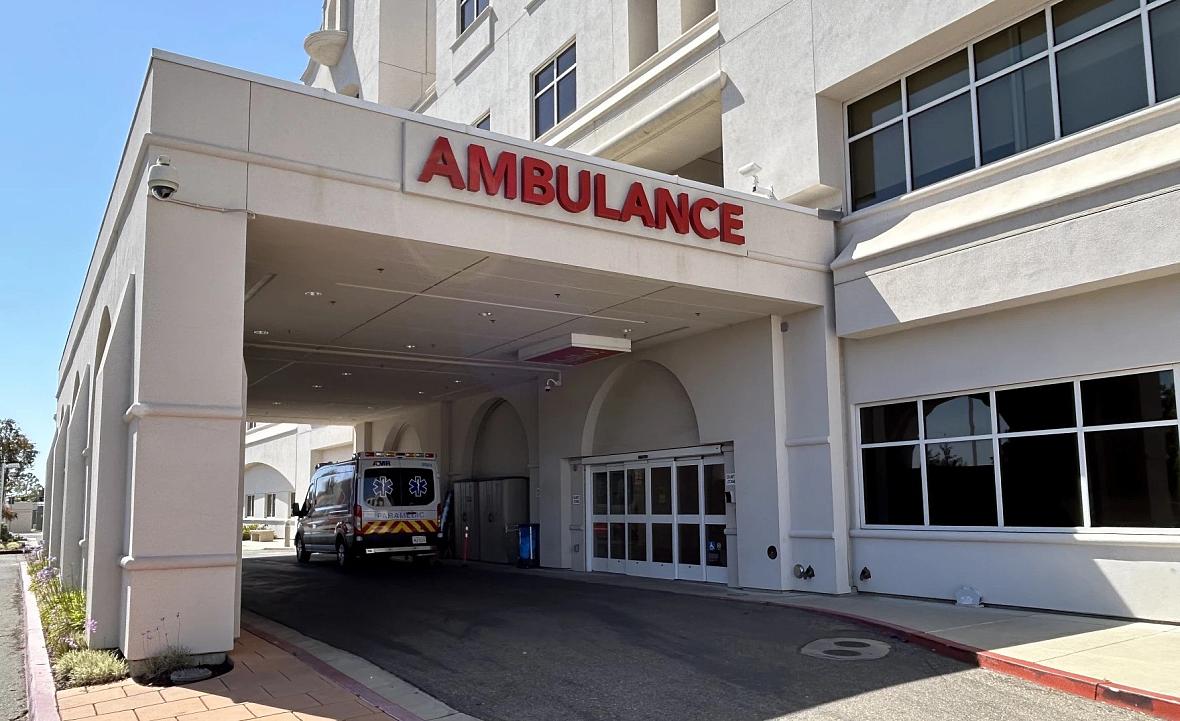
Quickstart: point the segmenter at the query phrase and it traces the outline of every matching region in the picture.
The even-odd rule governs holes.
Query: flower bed
[[[125,678],[129,675],[126,661],[115,652],[89,649],[86,645],[85,632],[94,630],[95,620],[85,618],[85,595],[81,589],[71,588],[62,583],[60,571],[55,565],[56,559],[47,555],[46,550],[40,549],[29,554],[27,563],[32,591],[37,601],[55,682],[59,688],[100,684]]]

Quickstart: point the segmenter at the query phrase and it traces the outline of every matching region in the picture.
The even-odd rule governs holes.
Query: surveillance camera
[[[171,160],[168,156],[160,155],[149,169],[148,176],[148,187],[153,196],[161,200],[166,200],[178,191],[180,186],[178,172],[171,164]]]

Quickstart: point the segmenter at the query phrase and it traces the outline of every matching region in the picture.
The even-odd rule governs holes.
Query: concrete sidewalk
[[[508,573],[538,573],[575,580],[794,607],[881,626],[945,654],[1059,689],[1153,713],[1166,718],[1180,718],[1180,625],[1165,624],[1022,609],[956,606],[952,603],[864,594],[833,596],[795,592],[770,592],[680,581],[676,582],[605,574],[588,574],[556,569],[533,569],[525,571],[505,566],[488,566]]]

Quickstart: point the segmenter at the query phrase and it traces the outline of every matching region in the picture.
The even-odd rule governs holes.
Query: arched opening
[[[243,518],[252,523],[282,525],[290,517],[292,504],[296,502],[294,483],[275,468],[265,463],[254,463],[247,466],[244,471],[244,497],[242,501]]]
[[[100,321],[97,338],[96,337],[94,368],[97,373],[102,367],[102,361],[106,351],[111,328],[111,318],[109,308],[104,308],[102,314]]]
[[[384,443],[383,450],[397,452],[422,452],[423,448],[420,434],[415,425],[407,423],[391,430]]]
[[[620,369],[601,389],[596,417],[592,418],[593,432],[590,453],[595,455],[693,446],[700,443],[696,414],[691,400],[677,377],[665,367],[652,361],[640,361]]]
[[[466,527],[469,534],[469,554],[472,558],[493,562],[512,562],[516,553],[515,532],[517,525],[529,522],[529,448],[526,430],[519,415],[510,403],[503,399],[497,399],[489,404],[478,418],[473,447],[470,479],[455,484],[457,515],[460,527]]]

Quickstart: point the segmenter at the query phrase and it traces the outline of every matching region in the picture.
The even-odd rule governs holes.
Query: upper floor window
[[[539,137],[566,118],[576,107],[576,45],[572,43],[534,73],[533,77],[534,93],[534,138]]]
[[[1180,94],[1180,0],[1062,0],[846,106],[851,209],[860,209],[1107,121]]]
[[[489,112],[484,114],[481,118],[474,123],[474,127],[483,130],[490,131],[491,127],[491,114]]]
[[[474,23],[476,19],[489,7],[490,0],[459,0],[459,4],[460,34]]]

